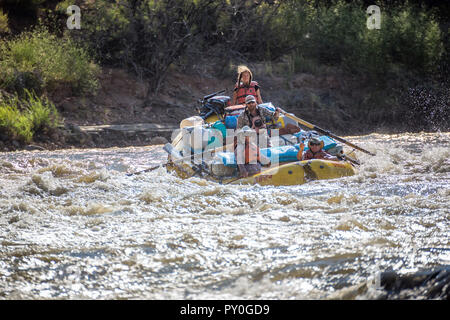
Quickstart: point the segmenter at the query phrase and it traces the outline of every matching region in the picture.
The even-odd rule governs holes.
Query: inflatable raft
[[[233,138],[232,134],[236,128],[237,118],[245,107],[241,105],[226,107],[229,97],[225,96],[206,96],[202,101],[202,107],[199,111],[200,115],[181,120],[179,132],[174,134],[172,141],[163,148],[169,153],[168,162],[165,167],[183,178],[187,178],[197,175],[209,180],[221,183],[273,185],[277,186],[302,184],[310,180],[332,179],[354,175],[357,169],[350,163],[346,161],[334,161],[317,159],[306,161],[298,161],[297,156],[302,142],[305,147],[304,152],[308,149],[308,141],[311,137],[315,137],[323,141],[324,145],[323,149],[333,156],[343,155],[343,146],[330,137],[323,135],[319,135],[314,131],[304,131],[299,128],[298,123],[282,115],[278,118],[277,122],[271,124],[272,128],[281,129],[294,126],[298,127],[298,132],[292,134],[274,135],[270,138],[273,147],[267,148],[261,148],[261,153],[271,160],[271,168],[263,167],[261,172],[253,176],[245,178],[240,178],[232,145]],[[270,102],[258,105],[274,112],[275,107]],[[209,156],[204,158],[204,154]]]
[[[168,171],[175,172],[180,178],[188,178],[197,175],[208,180],[224,184],[252,184],[281,186],[302,184],[314,180],[335,179],[356,174],[357,170],[351,163],[344,161],[334,161],[318,159],[299,161],[281,162],[276,165],[272,163],[271,167],[262,167],[262,171],[255,175],[245,178],[239,178],[239,172],[235,161],[225,164],[223,163],[224,159],[230,159],[232,153],[218,153],[209,163],[203,161],[196,163],[190,159],[186,159],[183,155],[170,144],[166,144],[165,149],[169,154],[169,160],[166,167]]]

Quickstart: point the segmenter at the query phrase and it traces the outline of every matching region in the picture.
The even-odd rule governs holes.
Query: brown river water
[[[182,180],[160,168],[151,172],[130,176],[126,174],[164,163],[167,156],[161,146],[51,151],[27,151],[0,153],[0,299],[376,299],[383,293],[379,279],[380,272],[391,270],[399,274],[407,274],[450,265],[450,132],[388,135],[380,134],[344,137],[349,141],[378,154],[374,157],[359,153],[362,164],[357,175],[334,180],[311,182],[303,185],[284,187],[222,185],[196,178]]]

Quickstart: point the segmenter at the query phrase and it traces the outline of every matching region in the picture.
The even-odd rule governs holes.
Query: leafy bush
[[[44,85],[41,75],[38,70],[28,71],[24,71],[12,70],[9,72],[4,70],[2,82],[3,87],[10,92],[18,93],[21,97],[24,95],[26,90],[30,90],[39,94],[43,93]],[[2,73],[0,70],[0,76]]]
[[[193,36],[193,22],[199,13],[194,0],[182,0],[152,1],[119,0],[115,2],[102,0],[89,4],[89,8],[83,16],[82,32],[71,34],[80,43],[88,43],[95,52],[99,60],[104,64],[127,68],[133,71],[140,77],[145,77],[149,80],[150,90],[157,91],[170,65],[176,61],[183,53]]]
[[[434,71],[442,56],[444,49],[442,39],[442,35],[438,24],[431,14],[428,12],[409,7],[406,7],[395,10],[392,15],[387,15],[386,20],[388,21],[385,29],[383,33],[384,42],[391,44],[387,49],[387,54],[391,57],[393,61],[403,64],[406,68],[416,69],[422,72],[428,72],[430,73]]]
[[[18,107],[20,103],[17,96],[13,98],[8,98],[5,100],[0,100],[0,132],[10,138],[22,141],[27,143],[31,141],[33,135],[30,121],[27,113],[22,113]]]
[[[54,104],[50,102],[47,98],[39,98],[36,94],[25,91],[26,98],[22,99],[17,95],[6,97],[0,96],[0,133],[6,134],[9,138],[19,140],[26,143],[31,142],[34,134],[47,131],[56,128],[60,122],[60,118]]]
[[[240,62],[273,61],[286,55],[299,55],[293,58],[295,67],[293,71],[319,69],[313,65],[332,65],[341,67],[355,73],[366,74],[370,77],[384,77],[396,65],[402,68],[429,73],[434,72],[443,52],[442,35],[438,23],[430,11],[406,2],[402,4],[389,4],[389,9],[383,5],[388,1],[380,1],[381,11],[381,29],[368,30],[367,25],[366,1],[322,1],[299,0],[269,1],[179,0],[156,1],[148,0],[120,0],[113,2],[106,0],[100,0],[86,5],[83,16],[83,32],[72,33],[80,42],[89,44],[102,63],[127,68],[142,77],[148,78],[152,89],[157,91],[170,65],[178,63],[201,63],[199,57],[214,57],[217,61],[217,69],[223,71],[227,66]],[[303,67],[302,62],[309,64]]]
[[[438,24],[430,11],[407,4],[402,6],[394,7],[387,10],[381,9],[381,29],[375,29],[369,30],[366,25],[367,18],[366,7],[359,3],[349,3],[342,1],[337,1],[327,5],[313,4],[312,2],[291,0],[285,2],[280,11],[281,18],[280,23],[287,24],[284,33],[287,41],[297,44],[296,51],[304,57],[317,59],[319,63],[335,65],[339,65],[353,72],[369,74],[379,76],[383,75],[390,70],[393,64],[397,64],[404,68],[420,72],[433,73],[441,60],[444,52],[443,37]]]
[[[23,102],[27,111],[29,120],[30,120],[31,124],[32,131],[35,133],[44,131],[48,129],[52,129],[56,128],[61,121],[55,105],[46,97],[40,98],[35,94],[28,91],[26,92],[27,98]]]
[[[8,33],[9,31],[8,20],[8,16],[6,14],[5,15],[1,9],[0,10],[0,34],[4,33]]]
[[[0,42],[0,86],[9,91],[23,94],[26,88],[38,92],[42,89],[55,90],[61,86],[69,86],[75,94],[83,94],[96,91],[98,85],[96,75],[98,68],[92,61],[86,50],[77,45],[69,38],[60,39],[50,33],[44,27],[38,27],[32,31],[23,33],[13,40]]]
[[[19,6],[20,6],[21,9],[33,9],[37,8],[40,4],[44,3],[46,0],[4,0],[2,1],[6,4],[13,4]]]

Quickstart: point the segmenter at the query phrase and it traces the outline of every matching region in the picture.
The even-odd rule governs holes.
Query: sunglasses
[[[256,102],[252,101],[250,102],[248,102],[247,105],[252,104],[256,104]]]
[[[319,146],[322,144],[320,143],[310,143],[311,146]]]

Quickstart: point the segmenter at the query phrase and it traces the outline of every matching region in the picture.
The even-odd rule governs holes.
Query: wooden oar
[[[280,108],[282,114],[287,117],[305,126],[322,134],[333,138],[358,150],[373,156],[375,156],[375,154],[360,147],[346,140],[335,135],[328,131],[314,125],[293,115],[288,113]]]

